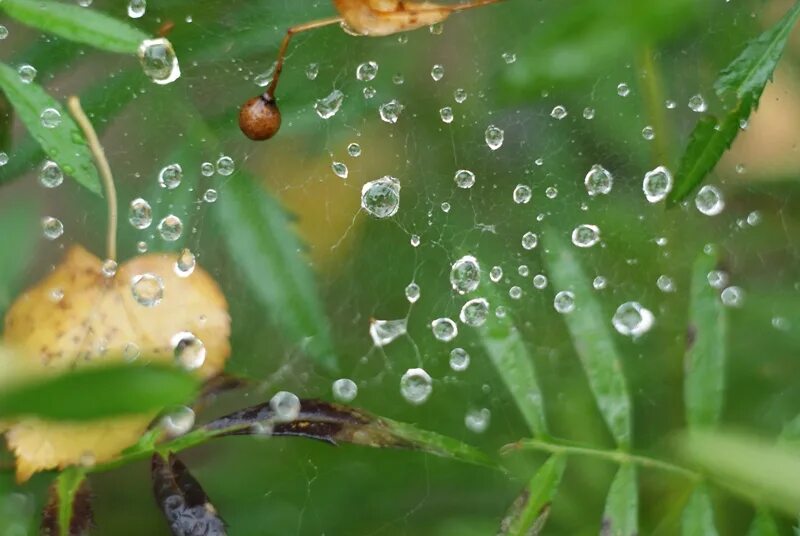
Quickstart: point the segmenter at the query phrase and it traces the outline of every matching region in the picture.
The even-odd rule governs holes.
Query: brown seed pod
[[[256,141],[266,140],[271,138],[279,131],[281,124],[281,115],[274,99],[265,94],[248,100],[242,107],[239,114],[239,125],[242,132],[250,139]]]

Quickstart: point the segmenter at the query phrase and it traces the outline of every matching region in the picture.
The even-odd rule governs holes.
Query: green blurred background
[[[166,244],[154,230],[136,231],[122,218],[121,258],[135,256],[138,240],[155,252],[187,246],[220,282],[231,304],[233,353],[228,371],[266,382],[264,389],[248,396],[225,395],[199,419],[269,398],[279,388],[301,396],[331,398],[331,382],[342,375],[360,384],[353,404],[484,448],[494,455],[504,445],[530,434],[473,332],[465,327],[451,344],[434,340],[428,323],[441,315],[455,318],[464,300],[449,289],[450,263],[466,253],[477,256],[485,270],[501,266],[505,275],[497,285],[503,295],[517,284],[522,299],[506,301],[541,375],[553,435],[613,448],[560,315],[552,309],[554,288],[534,289],[532,275],[546,273],[539,248],[526,252],[519,243],[524,233],[550,227],[567,236],[578,223],[600,226],[603,240],[597,247],[578,251],[586,273],[609,280],[597,294],[608,320],[622,302],[639,301],[656,315],[656,326],[638,341],[616,335],[634,402],[634,448],[669,457],[671,437],[684,426],[681,382],[691,262],[706,244],[717,244],[731,282],[745,291],[741,308],[733,308],[724,424],[773,438],[800,406],[800,35],[794,37],[758,112],[708,181],[721,188],[727,209],[715,218],[701,215],[692,203],[667,211],[643,198],[642,175],[659,164],[674,169],[698,115],[687,107],[689,97],[702,93],[711,111],[721,111],[711,88],[717,73],[792,4],[785,0],[514,0],[449,19],[440,32],[424,29],[398,37],[354,38],[333,27],[298,36],[293,43],[278,94],[285,126],[270,143],[251,143],[237,131],[238,105],[259,92],[253,78],[269,69],[285,27],[334,14],[327,0],[159,0],[132,24],[154,34],[164,22],[175,23],[169,36],[183,68],[179,81],[156,87],[141,72],[135,57],[115,57],[28,29],[4,17],[10,36],[0,42],[0,60],[38,68],[37,80],[58,98],[77,92],[101,133],[120,191],[122,213],[137,196],[152,203],[156,222],[170,212],[183,218],[186,229],[180,243]],[[520,453],[502,458],[511,476],[415,453],[349,447],[336,448],[297,439],[222,439],[183,455],[235,534],[493,535],[508,506],[544,458]],[[315,276],[343,373],[333,375],[312,365],[301,347],[280,331],[279,311],[268,311],[255,298],[227,244],[241,238],[218,223],[218,204],[201,201],[207,188],[217,189],[221,201],[233,181],[257,180],[291,213]],[[0,169],[0,211],[19,211],[13,229],[2,229],[0,307],[4,310],[19,291],[44,276],[73,242],[101,253],[106,219],[103,201],[67,181],[55,191],[38,186],[36,172],[42,158],[17,123],[12,132],[9,164]],[[90,479],[96,496],[96,534],[168,534],[152,496],[145,462]],[[596,534],[615,466],[583,458],[569,465],[545,534]],[[673,535],[689,491],[687,482],[641,471],[641,532]],[[374,220],[359,209],[361,185],[386,174],[402,180],[400,212],[391,220]],[[374,348],[368,332],[371,318],[396,319],[409,314],[404,288],[414,279],[422,289],[422,298],[410,311],[409,334],[381,350]],[[751,507],[719,492],[713,494],[720,534],[743,534],[752,515]],[[399,378],[408,368],[422,365],[434,379],[433,395],[424,406],[411,406],[400,395]],[[597,162],[614,173],[612,194],[590,198],[582,178]],[[313,111],[313,103],[338,88],[346,95],[341,111],[323,121]],[[160,190],[158,169],[178,161],[186,172],[182,186],[174,191]],[[199,174],[201,162],[233,157],[238,171],[227,178]],[[51,214],[65,222],[66,234],[55,243],[40,238],[39,218]],[[40,475],[25,487],[31,509],[40,508],[52,475]],[[480,435],[466,429],[466,412],[487,407],[491,425]],[[376,108],[395,98],[406,107],[396,125],[382,122]],[[448,368],[449,350],[464,347],[473,359],[468,370],[457,374]],[[505,129],[505,146],[493,153],[482,140],[490,123]],[[452,180],[456,169],[472,169],[478,180],[470,190],[458,189]],[[90,8],[125,18],[125,3],[95,0]],[[380,65],[376,80],[357,80],[356,67],[368,60]],[[534,191],[530,204],[516,205],[511,194],[518,183]],[[660,274],[673,278],[677,292],[664,293],[655,285]],[[350,176],[344,181],[331,171],[331,162],[346,162]],[[452,106],[456,119],[444,124],[438,110]],[[562,121],[550,117],[558,104],[569,114]],[[359,142],[363,155],[353,159],[347,146]],[[431,79],[432,66],[444,65],[444,78]],[[308,64],[319,64],[319,76],[308,80]],[[453,92],[463,89],[469,98],[456,104]],[[641,129],[655,127],[655,139],[645,140]],[[377,91],[371,100],[361,94],[367,84]],[[197,124],[206,122],[219,146]],[[618,95],[618,84],[628,84],[628,96]]]

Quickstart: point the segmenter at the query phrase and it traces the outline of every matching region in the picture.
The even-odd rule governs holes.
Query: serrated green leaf
[[[198,387],[198,381],[188,373],[174,367],[148,365],[115,364],[104,366],[89,367],[49,377],[19,381],[7,378],[0,392],[0,418],[4,419],[24,416],[36,416],[49,420],[67,420],[74,421],[98,419],[122,415],[145,413],[171,406],[185,403],[193,399]]]
[[[499,536],[532,536],[540,533],[546,518],[548,509],[559,486],[566,467],[567,458],[566,454],[554,454],[538,470],[522,493],[512,505],[502,523]]]
[[[681,455],[688,461],[698,466],[732,492],[764,506],[769,506],[795,516],[800,499],[800,459],[796,450],[782,446],[757,438],[740,434],[698,431],[686,434],[680,443]]]
[[[747,536],[779,536],[780,533],[776,523],[770,512],[764,509],[758,509],[755,517],[748,531]]]
[[[3,247],[0,251],[0,316],[4,313],[15,297],[18,289],[17,285],[28,267],[36,244],[35,236],[39,231],[39,224],[37,215],[39,211],[34,203],[19,202],[0,211],[0,234],[3,238]]]
[[[545,260],[555,292],[569,290],[575,294],[575,310],[563,315],[577,353],[580,359],[599,409],[618,445],[623,448],[629,448],[631,440],[631,402],[622,368],[621,359],[613,342],[608,318],[597,301],[589,279],[582,268],[573,247],[569,246],[551,227],[544,232],[545,250]]]
[[[41,87],[34,83],[23,83],[15,70],[0,62],[0,86],[16,111],[20,119],[48,156],[59,165],[66,174],[94,193],[102,196],[100,181],[89,150],[82,132],[59,102],[54,99]],[[48,107],[57,110],[61,116],[61,122],[56,128],[48,128],[42,125],[41,114]]]
[[[712,504],[707,491],[704,486],[700,485],[694,490],[687,503],[684,509],[682,517],[682,536],[717,536],[718,534],[714,522],[714,517]]]
[[[527,424],[535,436],[544,438],[548,436],[543,396],[538,380],[533,360],[519,332],[509,318],[498,318],[494,315],[489,315],[486,322],[479,330],[481,342],[492,363],[508,389]],[[490,291],[488,298],[490,303],[497,304],[499,297],[498,293]]]
[[[129,54],[136,54],[141,43],[150,36],[127,23],[116,19],[90,8],[85,8],[72,4],[47,0],[3,0],[0,4],[0,10],[4,10],[8,15],[23,23],[49,33],[55,34],[69,40],[86,44],[106,51]]]
[[[624,463],[620,467],[611,485],[607,498],[603,517],[601,535],[606,536],[636,536],[638,532],[638,489],[635,466],[629,463]]]
[[[690,292],[689,321],[684,370],[684,395],[687,423],[691,429],[714,427],[718,422],[722,411],[725,386],[725,368],[727,349],[727,312],[718,295],[718,291],[708,283],[707,274],[716,268],[718,256],[702,253],[696,260],[693,266]]]
[[[76,467],[70,467],[61,472],[50,487],[48,503],[42,513],[40,532],[41,536],[76,536],[88,534],[93,522],[93,518],[91,506],[91,498],[84,469]]]
[[[761,95],[766,85],[772,78],[775,69],[783,53],[790,34],[800,15],[800,3],[795,2],[794,6],[773,26],[748,43],[745,49],[736,59],[723,69],[714,85],[715,90],[721,98],[729,94],[733,95],[740,100],[750,97],[756,106]]]
[[[239,172],[236,179],[227,183],[222,191],[215,211],[231,257],[236,260],[255,296],[270,312],[276,324],[284,329],[291,341],[303,343],[308,355],[330,370],[337,368],[337,359],[334,352],[328,324],[318,297],[313,276],[302,256],[300,244],[290,226],[286,213],[277,201],[258,185],[256,179]]]
[[[705,178],[716,166],[723,154],[732,145],[741,129],[741,122],[747,120],[752,110],[753,101],[751,97],[745,97],[720,121],[713,115],[705,115],[695,126],[681,160],[678,171],[675,177],[674,187],[668,195],[667,206],[673,206],[685,199],[700,185]]]

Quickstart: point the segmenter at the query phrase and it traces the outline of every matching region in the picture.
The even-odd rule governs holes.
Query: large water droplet
[[[522,184],[518,184],[515,188],[513,192],[513,199],[515,203],[520,204],[526,204],[530,202],[532,195],[532,191],[530,187]]]
[[[654,323],[654,317],[652,313],[637,302],[625,302],[618,307],[612,318],[612,324],[619,333],[626,336],[630,336],[635,338],[642,335],[651,329]]]
[[[55,188],[59,186],[63,183],[64,175],[57,163],[48,160],[43,164],[39,174],[39,181],[45,188]]]
[[[479,327],[485,323],[489,314],[489,304],[487,300],[483,298],[476,298],[465,303],[459,314],[459,319],[466,325],[473,327]]]
[[[572,233],[572,241],[575,246],[582,248],[588,248],[593,246],[599,242],[600,238],[600,231],[597,226],[588,224],[582,224],[575,228]]]
[[[415,405],[421,405],[430,397],[433,388],[431,376],[423,368],[413,368],[406,371],[401,378],[400,383],[400,390],[403,397],[409,402]]]
[[[288,422],[293,421],[298,418],[301,410],[301,404],[299,399],[295,394],[285,391],[280,391],[273,396],[270,401],[270,406],[274,413],[274,420],[280,422]]]
[[[142,230],[148,228],[152,222],[152,210],[150,204],[145,200],[141,198],[138,198],[131,201],[129,209],[129,222],[134,228]]]
[[[468,189],[472,187],[475,183],[476,179],[475,174],[471,171],[462,169],[456,172],[454,179],[455,182],[458,187],[464,189]]]
[[[135,275],[131,281],[131,289],[134,299],[140,304],[146,307],[153,307],[159,304],[163,298],[164,286],[163,280],[157,275],[150,273]]]
[[[232,175],[235,170],[235,164],[234,160],[230,157],[226,155],[223,155],[218,158],[215,165],[215,169],[218,174],[222,176],[228,176]]]
[[[183,176],[182,168],[177,162],[166,166],[159,171],[158,180],[160,186],[169,190],[172,190],[178,187],[181,183]]]
[[[407,319],[399,319],[397,320],[372,320],[369,330],[370,335],[375,345],[381,347],[385,346],[407,333]]]
[[[723,210],[725,206],[724,200],[720,191],[714,185],[705,185],[700,189],[695,198],[695,204],[697,209],[706,216],[714,216],[720,214]]]
[[[466,255],[453,263],[451,267],[450,279],[451,287],[460,294],[465,294],[474,291],[479,285],[481,277],[481,271],[480,266],[476,258],[470,255]]]
[[[140,45],[138,51],[139,60],[145,74],[155,83],[161,85],[165,85],[173,82],[179,78],[181,73],[177,56],[170,42],[165,38],[145,39]]]
[[[179,332],[171,337],[171,342],[173,349],[173,354],[176,364],[186,370],[194,370],[199,368],[205,363],[206,355],[206,349],[203,343],[200,339],[190,332]]]
[[[559,291],[554,298],[554,307],[557,312],[564,314],[571,313],[575,308],[575,295],[570,291]]]
[[[400,192],[401,186],[399,180],[390,176],[386,176],[381,178],[367,183],[362,187],[361,198],[361,207],[371,215],[378,218],[388,218],[395,215],[398,212],[400,204]]]
[[[332,390],[334,398],[338,401],[348,403],[355,399],[358,393],[358,389],[357,385],[353,380],[346,378],[341,378],[334,381],[332,385]]]
[[[127,12],[129,17],[134,19],[141,18],[145,14],[146,10],[146,0],[129,0],[127,8]]]
[[[458,334],[458,328],[456,323],[449,318],[443,317],[444,318],[439,318],[432,321],[431,326],[432,331],[435,338],[443,342],[448,342],[454,339]]]
[[[392,100],[379,106],[379,114],[382,120],[387,123],[393,124],[397,123],[400,115],[404,110],[404,106],[396,100]]]
[[[669,193],[672,189],[673,185],[673,179],[670,171],[665,166],[659,166],[654,169],[646,173],[643,180],[643,190],[647,200],[651,203],[656,203],[662,201]]]
[[[613,175],[601,165],[595,163],[585,176],[584,183],[587,191],[590,196],[603,195],[609,194],[613,186]]]
[[[490,125],[485,132],[485,141],[488,147],[493,151],[495,151],[502,147],[504,140],[504,131],[498,127],[494,125]]]

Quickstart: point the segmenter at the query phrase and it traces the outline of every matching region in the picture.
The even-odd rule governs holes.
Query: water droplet
[[[7,153],[5,152],[1,152],[0,150],[0,167],[5,166],[9,161],[9,157]]]
[[[517,58],[516,53],[506,52],[502,54],[502,58],[505,62],[507,64],[512,64],[516,62]]]
[[[418,284],[411,282],[405,289],[405,295],[410,304],[416,303],[419,299],[421,295],[421,290]]]
[[[595,116],[595,109],[590,107],[585,107],[582,114],[585,120],[592,120]]]
[[[689,98],[688,106],[693,112],[700,113],[707,111],[707,104],[703,96],[699,94],[696,94]]]
[[[215,172],[215,167],[213,163],[209,162],[203,162],[200,167],[201,173],[205,177],[211,177]]]
[[[592,284],[594,289],[597,290],[601,290],[606,288],[607,284],[607,279],[602,276],[598,276],[593,279],[593,280]]]
[[[25,84],[30,84],[35,78],[37,74],[36,68],[29,64],[24,64],[18,67],[17,71],[21,82]]]
[[[533,284],[535,288],[541,290],[547,287],[548,283],[548,278],[543,274],[538,274],[533,277]]]
[[[340,109],[344,100],[345,96],[340,90],[335,89],[327,96],[316,101],[314,107],[316,112],[319,117],[326,120],[334,116]]]
[[[584,182],[587,192],[590,196],[605,195],[611,192],[614,179],[612,174],[602,166],[598,164],[594,164],[584,178]]]
[[[449,318],[443,317],[434,320],[431,324],[431,328],[434,336],[437,340],[444,342],[448,342],[454,339],[458,334],[458,328],[456,323]]]
[[[253,78],[253,82],[260,87],[265,87],[271,84],[274,77],[275,71],[277,64],[273,63],[267,70],[257,75]]]
[[[212,203],[216,202],[218,198],[218,191],[212,188],[208,188],[204,193],[203,196],[203,200],[208,203]]]
[[[159,171],[158,180],[160,186],[169,190],[172,190],[178,187],[181,183],[183,176],[182,168],[177,162],[166,166]]]
[[[432,35],[442,35],[443,31],[444,31],[444,27],[443,23],[439,22],[429,26],[429,30]]]
[[[480,434],[484,432],[488,429],[490,423],[491,413],[489,409],[483,408],[468,411],[465,417],[465,425],[471,432]]]
[[[459,88],[454,91],[454,98],[455,102],[460,104],[466,101],[468,96],[467,91],[461,88]]]
[[[319,73],[319,64],[315,63],[310,63],[306,68],[305,72],[307,79],[312,81],[316,79]]]
[[[162,417],[160,422],[162,427],[170,437],[179,437],[189,432],[195,424],[195,414],[193,410],[186,406],[180,406],[168,412]]]
[[[171,344],[173,348],[173,354],[176,364],[182,368],[189,371],[198,369],[205,363],[206,355],[206,349],[204,343],[191,332],[178,332],[171,339]]]
[[[129,342],[124,345],[123,351],[123,357],[124,361],[128,362],[132,362],[139,358],[140,354],[141,354],[139,346],[133,342]]]
[[[445,73],[444,70],[444,66],[440,64],[437,64],[432,67],[431,76],[434,81],[439,81],[443,78]]]
[[[449,363],[450,367],[453,371],[460,372],[465,371],[469,367],[470,361],[470,356],[467,351],[459,347],[452,350],[451,349]]]
[[[599,242],[600,238],[600,231],[597,226],[588,224],[583,224],[576,227],[573,231],[571,236],[573,245],[582,248],[588,248],[593,246]]]
[[[159,276],[151,273],[144,273],[133,277],[131,281],[131,289],[134,299],[140,304],[146,307],[153,307],[159,304],[163,297],[164,286],[163,281]]]
[[[714,216],[720,214],[723,210],[725,206],[724,200],[720,191],[714,185],[705,185],[700,189],[695,198],[695,205],[698,210],[705,215],[710,216]]]
[[[378,62],[373,61],[369,61],[360,64],[357,68],[356,75],[358,80],[362,81],[367,82],[374,80],[377,75],[379,68]]]
[[[359,157],[362,153],[362,151],[361,146],[357,143],[350,143],[347,148],[347,152],[351,157],[355,158]]]
[[[173,48],[171,43],[165,38],[145,39],[140,45],[138,51],[139,60],[145,74],[155,83],[161,85],[165,85],[173,82],[179,78],[181,74],[178,59]]]
[[[392,217],[398,212],[400,204],[400,192],[401,186],[399,180],[390,176],[386,176],[381,178],[367,183],[362,187],[361,196],[361,207],[371,215],[380,219]]]
[[[332,170],[336,176],[343,179],[347,179],[349,172],[347,165],[341,162],[333,162],[331,166]]]
[[[333,396],[338,401],[348,403],[354,400],[358,393],[358,389],[357,385],[353,380],[346,378],[340,378],[333,382],[332,387]]]
[[[531,250],[537,247],[538,243],[538,234],[531,232],[526,232],[523,236],[521,241],[522,247],[526,250]]]
[[[518,184],[515,188],[513,192],[513,199],[515,203],[520,204],[527,204],[531,199],[532,195],[532,191],[530,187],[522,184]]]
[[[676,290],[674,282],[671,278],[665,275],[660,275],[658,278],[656,283],[659,290],[666,293],[673,292]]]
[[[665,103],[665,107],[670,110],[676,109],[677,105],[677,103],[673,100],[666,100]]]
[[[49,240],[55,240],[62,236],[64,231],[64,227],[61,221],[56,218],[50,216],[42,218],[41,223],[44,237]]]
[[[756,226],[760,224],[762,219],[761,213],[757,211],[753,211],[748,214],[746,221],[751,226]]]
[[[423,368],[413,368],[406,371],[401,378],[400,383],[400,390],[403,397],[409,402],[415,405],[421,405],[430,397],[433,388],[431,376]]]
[[[112,278],[116,275],[118,267],[118,263],[112,259],[105,259],[101,266],[101,272],[102,276],[108,279]]]
[[[528,266],[523,264],[518,267],[518,274],[523,277],[527,277],[529,274],[529,268]]]
[[[483,298],[476,298],[465,303],[459,314],[459,319],[466,325],[473,327],[478,327],[484,324],[489,315],[489,304],[487,300]]]
[[[726,272],[719,270],[711,270],[707,275],[707,280],[710,286],[717,289],[720,289],[726,286],[729,280],[728,275]]]
[[[492,151],[496,151],[503,145],[504,141],[504,131],[501,129],[491,124],[486,130],[485,135],[485,140],[487,145]]]
[[[453,108],[449,107],[442,107],[439,112],[441,119],[444,123],[449,124],[453,122],[454,118]]]
[[[455,182],[458,187],[464,189],[468,189],[472,187],[475,183],[476,178],[474,173],[471,171],[462,169],[456,172],[454,179]]]
[[[57,163],[48,160],[43,164],[39,174],[39,181],[45,188],[55,188],[59,186],[63,183],[64,175]]]
[[[146,10],[146,0],[129,0],[127,8],[127,12],[129,17],[134,19],[141,18],[145,14]]]
[[[721,293],[721,300],[724,305],[730,307],[741,307],[744,299],[744,292],[740,287],[734,286],[728,286]]]
[[[620,83],[617,87],[617,94],[622,97],[626,97],[630,94],[630,90],[629,86],[625,83]]]
[[[562,314],[568,314],[575,310],[575,299],[574,294],[570,291],[559,291],[554,298],[554,307],[556,311]]]
[[[397,123],[400,115],[405,107],[396,100],[392,100],[379,106],[379,113],[382,120],[387,123],[393,124]]]
[[[499,266],[493,266],[490,271],[489,276],[491,281],[495,283],[499,282],[503,276],[503,269]]]
[[[655,203],[662,201],[669,193],[672,189],[673,185],[673,178],[670,171],[665,166],[659,166],[654,169],[646,173],[643,180],[643,191],[648,202]]]
[[[465,255],[453,263],[451,267],[450,278],[451,288],[462,295],[473,291],[477,289],[480,283],[481,277],[481,271],[480,266],[476,258],[470,255]]]
[[[412,234],[410,238],[410,244],[415,248],[419,246],[421,242],[421,240],[419,236],[415,234]]]
[[[232,175],[235,170],[235,163],[233,159],[229,156],[223,155],[216,162],[216,171],[219,175],[224,176],[228,176]]]
[[[400,319],[396,320],[372,320],[370,325],[369,332],[372,339],[375,345],[381,347],[385,346],[407,333],[407,319]]]
[[[0,25],[0,40],[3,40],[7,38],[9,34],[9,32],[6,26],[2,25]]]
[[[618,307],[612,318],[612,323],[615,328],[620,334],[636,338],[650,330],[654,323],[654,317],[652,313],[637,302],[625,302]]]
[[[546,187],[545,194],[548,199],[555,199],[558,195],[558,190],[555,186]]]
[[[441,210],[445,213],[449,213],[451,206],[449,202],[442,202],[440,206]]]
[[[50,128],[50,129],[58,127],[62,121],[61,113],[57,109],[53,108],[47,108],[41,112],[40,116],[41,124],[46,128]]]
[[[280,422],[289,422],[297,419],[301,411],[301,404],[299,399],[295,394],[285,391],[279,391],[270,399],[270,406],[274,413],[274,420]]]
[[[168,215],[159,222],[158,227],[158,231],[163,240],[170,242],[176,241],[182,236],[183,225],[182,221],[176,215]]]
[[[376,89],[374,87],[368,86],[363,88],[362,93],[365,99],[370,99],[374,98],[377,93]]]
[[[523,292],[520,286],[512,286],[509,290],[509,297],[512,299],[516,300],[521,299]]]
[[[561,120],[567,117],[568,113],[565,107],[561,105],[557,105],[551,110],[550,116],[558,120]]]
[[[653,127],[651,126],[645,126],[642,130],[641,135],[642,133],[642,136],[645,140],[650,141],[654,139],[655,137],[655,131]]]
[[[192,274],[196,266],[196,258],[193,252],[187,248],[182,249],[177,258],[173,268],[176,275],[180,277],[187,277]]]
[[[148,228],[152,222],[152,210],[150,204],[145,200],[141,198],[138,198],[131,201],[129,208],[129,223],[136,229],[142,230]]]

